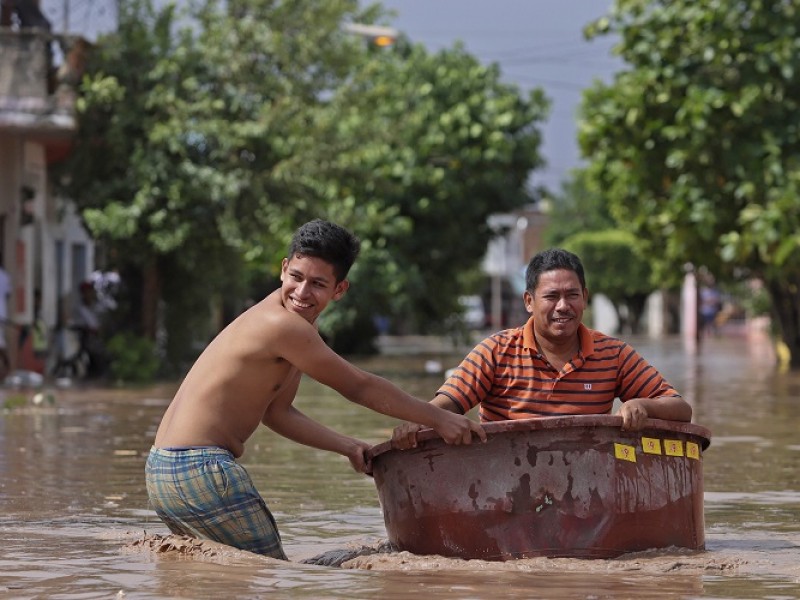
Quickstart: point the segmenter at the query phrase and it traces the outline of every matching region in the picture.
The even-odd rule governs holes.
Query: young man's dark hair
[[[583,266],[578,256],[560,248],[550,248],[539,253],[531,259],[526,270],[526,289],[531,292],[535,291],[538,284],[540,275],[545,272],[560,269],[570,270],[576,273],[582,287],[586,289],[586,284]]]
[[[315,219],[303,225],[295,232],[289,247],[288,256],[302,255],[320,258],[330,263],[333,267],[337,282],[344,280],[347,276],[360,251],[360,240],[348,230],[336,224],[319,219]]]

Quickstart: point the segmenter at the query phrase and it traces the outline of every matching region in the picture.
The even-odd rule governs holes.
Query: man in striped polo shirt
[[[539,253],[531,259],[526,272],[526,290],[523,296],[526,309],[531,316],[524,326],[495,333],[478,344],[440,388],[431,403],[456,413],[464,414],[478,404],[481,422],[556,416],[610,413],[615,399],[619,398],[623,403],[617,413],[623,420],[622,429],[639,431],[647,418],[690,422],[692,408],[663,377],[629,345],[622,341],[586,327],[581,321],[588,299],[583,266],[576,255],[557,247]],[[399,448],[415,447],[419,425],[404,422],[393,432],[393,444]]]

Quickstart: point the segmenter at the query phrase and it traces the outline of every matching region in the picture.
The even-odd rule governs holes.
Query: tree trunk
[[[623,335],[627,330],[627,317],[628,313],[627,308],[623,303],[619,303],[612,301],[612,305],[618,321],[616,331],[608,332],[611,335]],[[597,328],[594,324],[592,328]]]
[[[627,303],[629,315],[629,325],[632,334],[637,335],[642,332],[641,324],[645,309],[648,296],[647,294],[635,294],[627,298]]]
[[[143,270],[142,285],[142,308],[141,312],[142,326],[142,333],[148,339],[155,341],[158,329],[158,306],[161,293],[161,286],[160,275],[157,260],[153,259],[145,265]]]
[[[784,274],[782,279],[771,279],[766,282],[772,301],[772,311],[773,317],[779,325],[782,339],[790,351],[790,369],[795,370],[800,370],[800,277],[793,275],[788,276]]]

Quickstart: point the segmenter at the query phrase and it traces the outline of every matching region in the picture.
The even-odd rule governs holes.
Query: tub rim
[[[543,417],[486,422],[481,424],[488,436],[508,432],[549,430],[550,429],[584,427],[614,427],[621,428],[623,420],[621,416],[613,415],[571,415],[567,416]],[[706,450],[711,444],[711,433],[709,429],[693,423],[649,418],[644,421],[644,426],[641,430],[621,432],[630,435],[642,434],[655,430],[663,432],[681,433],[701,437],[701,450]],[[401,452],[420,449],[419,447],[402,450],[393,447],[392,441],[388,440],[374,445],[367,451],[367,455],[370,460],[389,451],[397,451]],[[434,439],[441,439],[434,429],[427,427],[417,432],[417,439],[419,443]]]

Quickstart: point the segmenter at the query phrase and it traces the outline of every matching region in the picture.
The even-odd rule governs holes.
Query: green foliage
[[[591,231],[602,231],[616,228],[616,223],[609,211],[607,203],[603,195],[594,191],[587,184],[586,170],[576,169],[571,172],[569,177],[562,185],[561,193],[553,197],[548,204],[548,223],[544,233],[545,244],[549,246],[560,246],[564,240],[577,233]]]
[[[572,172],[570,179],[564,183],[561,194],[551,201],[549,213],[549,223],[545,233],[545,240],[549,246],[562,246],[580,256],[586,269],[587,285],[591,292],[605,295],[613,304],[617,313],[621,328],[637,333],[647,297],[660,286],[652,278],[651,263],[643,253],[643,244],[632,234],[619,228],[609,212],[607,203],[602,195],[587,185],[586,171],[578,169]]]
[[[707,4],[681,0],[666,2],[619,2],[606,27],[622,38],[617,50],[630,68],[618,74],[611,86],[596,84],[584,97],[580,142],[585,154],[592,159],[589,171],[593,184],[607,192],[614,216],[648,236],[669,268],[699,258],[714,272],[727,265],[745,266],[761,272],[767,265],[800,264],[797,233],[800,223],[800,203],[797,192],[800,179],[800,127],[795,125],[800,99],[800,47],[797,43],[798,8],[794,2],[738,2],[721,0]],[[598,23],[588,33],[596,33]]]
[[[71,161],[64,167],[66,193],[77,201],[89,230],[108,248],[131,291],[142,296],[128,301],[137,331],[155,337],[153,316],[163,309],[168,363],[179,364],[194,340],[206,340],[211,303],[242,295],[250,277],[263,277],[276,270],[292,229],[307,215],[322,212],[305,201],[305,173],[300,180],[288,177],[286,166],[315,133],[308,128],[324,94],[346,75],[354,42],[339,33],[340,20],[355,13],[356,2],[332,1],[316,8],[292,2],[249,2],[245,5],[211,1],[192,6],[185,15],[169,4],[157,10],[149,0],[120,2],[119,29],[99,42],[88,69],[80,105],[80,134]]]
[[[745,312],[748,317],[770,316],[772,305],[768,291],[764,286],[752,281],[742,281],[728,287],[729,293]]]
[[[514,209],[531,201],[524,185],[532,169],[540,165],[538,123],[544,118],[547,103],[539,91],[523,98],[515,87],[502,83],[497,66],[483,66],[458,46],[434,55],[401,39],[390,49],[374,49],[341,28],[344,21],[373,22],[384,17],[379,5],[361,9],[357,0],[333,0],[323,3],[263,0],[202,0],[181,13],[170,3],[157,10],[150,0],[128,0],[120,3],[119,30],[100,41],[82,88],[80,133],[72,159],[65,169],[65,193],[76,199],[88,226],[142,290],[140,332],[155,337],[154,314],[165,314],[168,362],[176,363],[193,338],[206,339],[206,330],[197,323],[207,317],[212,300],[231,303],[260,281],[274,279],[294,228],[310,218],[328,218],[355,230],[364,242],[361,258],[352,273],[353,291],[324,322],[333,339],[361,334],[374,313],[391,315],[420,327],[435,325],[454,310],[464,274],[479,267],[490,234],[485,225],[487,214]]]
[[[610,32],[620,37],[616,51],[628,66],[608,85],[597,83],[584,94],[579,138],[583,154],[591,160],[588,169],[590,186],[606,195],[613,216],[646,242],[661,279],[677,276],[686,261],[707,266],[713,273],[730,276],[739,271],[764,278],[779,309],[784,337],[800,367],[800,296],[791,286],[800,277],[800,133],[797,116],[800,105],[800,45],[797,41],[799,8],[796,2],[715,0],[704,4],[686,0],[617,0],[611,14],[586,28],[589,36]]]
[[[647,297],[655,288],[651,280],[652,272],[650,261],[642,254],[639,243],[631,233],[615,229],[598,231],[588,231],[575,234],[563,241],[563,247],[579,256],[584,266],[588,287],[591,292],[605,295],[614,305],[617,311],[622,329],[628,328],[633,333],[639,333],[639,325]]]
[[[8,410],[15,409],[27,406],[29,402],[27,395],[19,393],[15,393],[9,394],[3,399],[3,409]]]
[[[128,383],[147,383],[153,381],[158,372],[159,366],[159,359],[157,355],[155,344],[151,340],[128,333],[121,333],[112,337],[107,344],[107,349],[111,357],[109,372],[114,381]]]
[[[336,147],[318,146],[313,162],[326,168],[325,191],[329,198],[329,216],[352,225],[365,242],[365,250],[352,275],[354,287],[337,308],[346,312],[389,315],[413,330],[440,331],[449,315],[458,309],[458,296],[468,288],[480,264],[492,233],[485,223],[489,214],[514,210],[533,201],[525,185],[531,171],[541,165],[539,124],[547,113],[547,102],[538,90],[524,97],[516,87],[501,82],[498,67],[481,65],[459,46],[431,55],[421,47],[400,39],[394,52],[374,53],[356,75],[336,91],[322,120],[323,139],[336,140]]]

